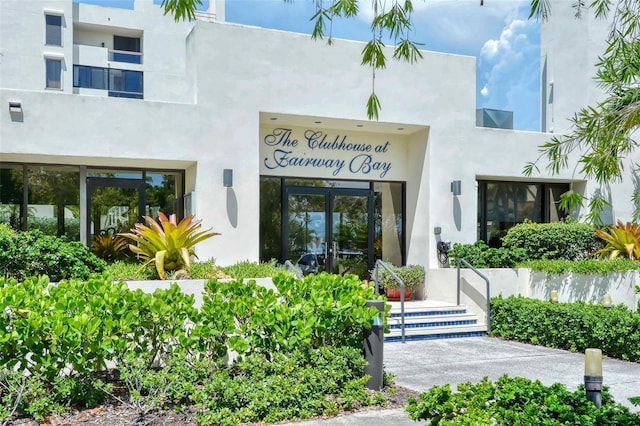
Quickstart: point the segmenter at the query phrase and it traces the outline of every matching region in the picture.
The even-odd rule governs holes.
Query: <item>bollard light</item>
[[[612,303],[612,299],[610,295],[608,294],[607,294],[603,296],[603,300],[602,304],[605,309],[611,309]]]
[[[603,369],[602,368],[602,353],[601,349],[589,348],[585,352],[585,369],[584,378],[586,395],[587,399],[593,403],[597,408],[601,408],[602,403]]]
[[[550,301],[554,303],[558,303],[558,291],[556,290],[552,290],[550,296]]]

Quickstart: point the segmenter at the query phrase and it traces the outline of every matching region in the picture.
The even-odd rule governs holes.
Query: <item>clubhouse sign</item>
[[[260,150],[262,170],[267,173],[285,174],[303,170],[309,174],[318,174],[327,175],[322,170],[337,178],[363,177],[372,180],[385,178],[393,168],[392,156],[390,152],[390,142],[386,140],[372,143],[356,141],[351,141],[347,135],[333,134],[318,130],[296,130],[289,128],[280,127],[265,131],[262,137]]]

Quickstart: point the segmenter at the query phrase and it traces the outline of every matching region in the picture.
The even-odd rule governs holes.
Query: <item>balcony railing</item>
[[[142,64],[142,53],[138,52],[117,50],[109,50],[109,60],[112,61],[127,63],[136,64]]]

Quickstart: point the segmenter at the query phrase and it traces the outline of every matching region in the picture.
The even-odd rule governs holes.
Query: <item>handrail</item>
[[[462,263],[482,278],[486,283],[486,289],[487,323],[487,334],[489,334],[491,330],[490,309],[490,282],[488,278],[474,267],[468,262],[462,258],[458,258],[457,269],[457,305],[460,306],[461,286],[461,276],[460,272]]]
[[[401,313],[401,339],[402,343],[405,343],[405,311],[404,307],[405,299],[405,285],[404,281],[397,276],[382,260],[378,259],[375,264],[375,293],[378,294],[379,290],[379,266],[381,266],[390,274],[392,278],[400,284],[400,291]]]

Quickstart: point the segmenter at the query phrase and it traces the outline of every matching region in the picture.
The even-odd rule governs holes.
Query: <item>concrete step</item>
[[[468,325],[448,326],[425,328],[405,328],[405,341],[425,340],[438,339],[454,338],[473,337],[486,336],[487,325],[477,324],[475,325]],[[401,329],[394,329],[389,333],[385,334],[385,342],[401,342]]]
[[[432,327],[443,326],[466,325],[476,324],[478,323],[478,319],[477,315],[469,313],[462,313],[460,314],[425,315],[405,316],[405,327],[408,328]],[[388,324],[389,328],[393,329],[401,327],[402,320],[400,316],[396,316],[388,318]]]
[[[477,314],[467,312],[467,306],[429,300],[423,301],[413,301],[405,302],[404,310],[405,340],[422,340],[481,336],[486,335],[486,325],[478,323],[479,319]],[[401,307],[399,302],[391,302],[391,311],[388,320],[388,326],[390,333],[385,334],[385,342],[401,341]]]

